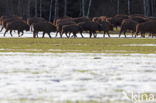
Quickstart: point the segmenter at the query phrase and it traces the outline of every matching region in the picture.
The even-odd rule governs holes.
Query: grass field
[[[54,38],[52,39],[44,38],[46,39],[38,38],[40,39],[26,38],[1,38],[0,41],[0,52],[41,52],[58,52],[62,53],[67,52],[77,52],[82,53],[80,52],[87,53],[156,53],[156,40],[154,39],[137,39],[113,38],[105,39],[101,38],[93,39],[58,39]]]

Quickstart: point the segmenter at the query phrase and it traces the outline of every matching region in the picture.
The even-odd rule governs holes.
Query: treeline
[[[61,17],[66,16],[76,17],[85,16],[92,17],[105,15],[106,16],[113,16],[117,14],[130,14],[128,15],[135,14],[141,14],[145,16],[156,16],[156,0],[0,0],[0,15],[16,15],[21,16],[25,18],[37,16],[35,17],[43,17],[47,19],[48,20],[52,20],[52,19]]]

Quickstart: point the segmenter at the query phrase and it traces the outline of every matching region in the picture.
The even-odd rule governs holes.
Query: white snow
[[[5,31],[1,32],[0,33],[0,37],[2,38],[17,38],[18,36],[17,32],[13,32],[12,35],[13,33],[13,37],[10,36],[9,32],[7,33],[5,37],[3,36],[4,32]],[[19,38],[32,38],[33,37],[33,33],[29,31],[30,32],[24,32],[24,35],[21,37]],[[83,33],[83,35],[85,38],[89,38],[89,34],[87,33]],[[51,33],[52,38],[55,38],[56,34],[54,31],[53,33]],[[103,37],[103,34],[98,34],[97,37]],[[115,34],[111,35],[111,37],[118,37],[118,35],[113,35]],[[40,32],[39,35],[40,39],[42,36],[42,32]],[[80,38],[81,38],[81,36],[78,32],[77,36]],[[46,38],[50,38],[49,37],[46,33],[45,36]],[[57,38],[60,38],[60,35],[58,35]],[[64,34],[63,37],[66,37]],[[108,38],[107,34],[106,37]],[[132,36],[127,36],[130,37]],[[123,37],[124,37],[124,36],[123,35]]]
[[[121,45],[124,46],[156,46],[156,44],[124,44],[126,45]]]
[[[9,32],[7,32],[5,37],[3,35],[5,31],[5,30],[4,28],[2,32],[0,32],[0,37],[2,38],[17,38],[18,36],[17,32],[12,32],[13,36],[14,37],[11,37]],[[33,33],[29,31],[28,32],[24,32],[24,35],[21,37],[19,38],[32,38],[33,37]],[[119,34],[110,34],[111,38],[119,38]],[[89,34],[87,33],[83,33],[83,35],[85,38],[89,38]],[[103,34],[97,34],[98,39],[99,38],[103,38]],[[56,34],[54,31],[53,33],[51,33],[52,38],[55,38]],[[39,35],[40,39],[42,37],[42,33],[40,31]],[[132,38],[132,35],[127,35],[127,38]],[[81,38],[81,36],[79,33],[77,34],[78,38]],[[125,38],[124,35],[121,35],[121,38]],[[46,33],[45,37],[48,37],[49,39],[49,37]],[[108,36],[106,33],[105,37],[108,38]],[[58,35],[57,38],[60,38],[60,35]],[[66,37],[64,34],[63,37]],[[139,36],[138,36],[139,38],[141,37]],[[1,25],[0,27],[1,29]]]
[[[91,100],[102,101],[107,103],[107,101],[114,103],[130,103],[125,98],[122,91],[128,92],[145,93],[149,93],[156,94],[156,58],[156,54],[98,54],[90,53],[86,54],[82,53],[0,53],[0,103],[52,103],[52,101],[64,101],[69,100],[74,101],[78,100],[83,101]],[[120,100],[122,102],[116,102]]]

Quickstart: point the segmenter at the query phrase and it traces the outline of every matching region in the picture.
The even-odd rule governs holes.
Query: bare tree
[[[23,15],[21,15],[25,20],[27,17],[27,1],[23,0],[21,0],[21,14]]]
[[[50,5],[51,0],[0,0],[0,16],[3,15],[17,15],[26,17],[35,16],[41,16],[39,17],[45,16],[45,18],[48,14],[48,19],[56,18],[58,17],[60,13],[62,13],[61,16],[69,16],[67,15],[74,16],[90,16],[91,13],[93,16],[96,16],[104,14],[107,16],[112,16],[115,14],[125,13],[126,14],[132,14],[132,9],[134,13],[141,13],[145,15],[146,16],[156,16],[156,0],[102,0],[105,1],[103,5],[102,6],[102,2],[100,5],[100,0],[94,0],[96,1],[90,0],[52,0],[53,2],[52,6],[51,3]],[[75,14],[79,12],[81,13],[79,14]],[[112,12],[108,12],[107,9],[110,11]],[[95,12],[92,13],[91,10]],[[48,7],[51,5],[51,8]],[[71,6],[73,7],[68,7]],[[100,9],[101,11],[98,10]],[[44,12],[44,16],[43,14]]]
[[[79,9],[80,13],[79,11],[79,16],[82,16],[82,0],[80,0],[80,1],[79,5],[80,4]]]
[[[8,6],[7,7],[9,11],[9,15],[15,14],[13,13],[14,11],[13,7],[14,9],[13,5],[13,1],[9,1]]]
[[[151,16],[153,16],[153,0],[150,0],[150,4]]]
[[[149,0],[146,0],[146,4],[147,12],[147,16],[150,16],[150,9]]]
[[[64,0],[64,16],[67,16],[67,0]]]
[[[42,17],[42,0],[40,0],[40,17]]]
[[[6,0],[5,7],[5,15],[8,15],[8,7],[7,9],[8,5],[8,0]]]
[[[131,0],[128,0],[128,13],[130,16],[131,12]]]
[[[51,21],[52,15],[52,8],[53,0],[51,0],[50,4],[49,13],[49,21]]]
[[[30,17],[30,8],[31,0],[28,0],[27,3],[27,17]]]
[[[144,10],[144,16],[146,16],[146,0],[143,0],[143,4]]]
[[[53,17],[58,18],[58,12],[59,6],[58,8],[59,4],[58,6],[58,0],[55,0],[55,16]]]
[[[87,15],[88,17],[90,15],[90,11],[92,3],[92,0],[89,0],[89,3]]]
[[[37,2],[38,4],[37,0],[35,0],[35,16],[36,18],[38,16],[37,7],[38,9]]]
[[[144,9],[144,16],[150,16],[151,15],[150,4],[150,0],[145,0],[143,1]]]
[[[82,0],[82,16],[85,16],[85,0]]]
[[[22,16],[20,15],[22,15],[21,11],[22,13],[21,6],[21,0],[18,0],[18,15]]]
[[[148,7],[149,12],[149,16],[153,16],[153,3],[152,5],[153,1],[154,0],[148,0],[149,9]]]
[[[154,16],[154,6],[155,8],[154,1],[156,0],[151,0],[151,4],[150,2],[151,6],[150,4],[151,8],[151,15]]]
[[[117,0],[117,14],[120,14],[120,0]]]

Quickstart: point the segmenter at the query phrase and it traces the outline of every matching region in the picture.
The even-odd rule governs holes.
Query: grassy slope
[[[154,39],[119,39],[115,38],[109,39],[71,39],[46,39],[38,38],[40,39],[26,38],[0,38],[0,52],[89,52],[104,53],[108,52],[109,53],[147,53],[156,53],[156,46],[134,46],[124,46],[122,45],[129,44],[156,44],[156,40]]]

